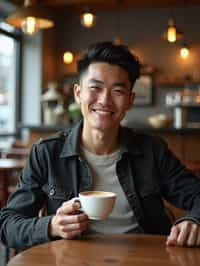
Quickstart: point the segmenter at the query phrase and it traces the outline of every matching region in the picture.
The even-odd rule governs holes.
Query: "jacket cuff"
[[[37,231],[33,233],[33,244],[39,244],[44,243],[50,241],[49,235],[48,233],[49,223],[52,217],[53,216],[43,216],[45,217],[40,217],[37,221],[37,223],[34,230]]]
[[[183,217],[182,217],[176,220],[173,225],[175,225],[179,223],[184,221],[188,221],[188,220],[193,222],[199,225],[200,225],[200,220],[194,217],[190,216],[185,216]]]

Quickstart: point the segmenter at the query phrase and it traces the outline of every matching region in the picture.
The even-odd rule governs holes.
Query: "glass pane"
[[[15,112],[16,108],[15,104],[16,94],[16,60],[17,42],[12,38],[7,36],[0,33],[0,134],[11,134],[15,132]]]

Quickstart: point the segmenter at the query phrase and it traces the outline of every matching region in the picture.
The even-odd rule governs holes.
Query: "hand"
[[[167,239],[166,244],[166,245],[171,246],[175,245],[178,246],[186,246],[190,247],[195,246],[200,246],[200,225],[197,224],[189,220],[184,220],[186,221],[181,222],[176,225],[172,226],[171,231]]]
[[[64,202],[60,208],[58,208],[55,216],[53,216],[49,225],[49,233],[51,237],[56,237],[58,236],[67,239],[71,239],[81,235],[81,233],[87,229],[88,227],[88,217],[86,214],[82,213],[78,213],[79,207],[80,209],[80,205],[79,203],[74,201],[74,199],[71,199],[71,200]]]

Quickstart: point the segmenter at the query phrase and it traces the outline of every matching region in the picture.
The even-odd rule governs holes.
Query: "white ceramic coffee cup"
[[[79,197],[78,197],[74,199],[80,201],[81,206],[81,210],[82,210],[88,215],[89,219],[96,220],[101,220],[105,219],[109,216],[112,211],[116,198],[116,194],[112,192],[98,191],[85,191],[79,193]]]

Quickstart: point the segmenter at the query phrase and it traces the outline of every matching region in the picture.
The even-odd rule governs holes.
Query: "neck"
[[[114,152],[118,147],[119,146],[118,139],[118,130],[114,131],[113,130],[111,135],[110,130],[107,132],[94,129],[93,129],[89,131],[85,130],[83,126],[83,129],[81,139],[81,143],[84,148],[93,153],[101,155],[102,154],[110,154]]]

